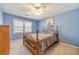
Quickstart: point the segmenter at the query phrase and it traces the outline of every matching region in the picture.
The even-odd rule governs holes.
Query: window
[[[32,22],[25,22],[25,32],[32,32]]]
[[[14,33],[18,33],[23,32],[23,22],[18,20],[13,19],[13,31]]]
[[[29,21],[25,22],[24,22],[18,19],[13,19],[13,33],[23,33],[23,29],[25,28],[25,30],[24,32],[28,33],[26,32],[32,32],[32,22]],[[26,27],[24,27],[24,26],[25,26]]]

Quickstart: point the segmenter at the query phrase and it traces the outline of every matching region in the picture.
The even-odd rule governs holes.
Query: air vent
[[[25,16],[29,16],[27,13]]]

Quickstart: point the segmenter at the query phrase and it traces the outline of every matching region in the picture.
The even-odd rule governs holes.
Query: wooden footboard
[[[36,53],[36,49],[33,48],[30,44],[26,43],[26,40],[24,43],[24,46],[28,48],[29,50],[30,51],[31,51],[34,56]]]
[[[23,45],[29,49],[32,53],[33,54],[35,55],[36,53],[36,42],[32,40],[31,41],[31,37],[30,39],[25,36],[23,38]]]

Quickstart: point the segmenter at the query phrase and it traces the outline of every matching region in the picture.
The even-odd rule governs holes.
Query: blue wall
[[[1,9],[0,12],[0,26],[3,22],[3,14]]]
[[[72,10],[61,14],[55,16],[56,22],[57,25],[58,23],[59,29],[60,41],[62,41],[69,44],[74,45],[79,47],[79,9],[74,9],[76,10]]]
[[[32,30],[33,32],[31,33],[36,33],[36,32],[38,28],[38,21],[33,21],[32,24]]]
[[[15,33],[13,33],[13,18],[18,19],[20,19],[22,21],[31,21],[32,23],[32,32],[34,33],[36,31],[37,27],[37,21],[35,21],[31,19],[26,18],[13,15],[5,13],[3,13],[3,24],[10,25],[10,29],[11,39],[14,39],[12,40],[17,39],[22,39],[23,37],[23,33],[19,34]]]
[[[47,20],[41,20],[40,22],[39,20],[38,26],[39,30],[38,28],[39,32],[42,32],[44,25],[45,27],[45,21]]]

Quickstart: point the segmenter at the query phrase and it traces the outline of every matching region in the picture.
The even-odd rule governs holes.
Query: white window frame
[[[32,22],[28,21],[23,23],[25,23],[25,31],[26,33],[31,32],[32,32]]]
[[[25,31],[24,32],[28,33],[32,32],[32,22],[30,21],[21,21],[21,19],[18,19],[14,18],[13,21],[13,33],[23,33],[24,28],[25,28]],[[15,27],[17,24],[17,27],[20,26],[22,26],[21,30],[22,30],[23,31],[18,31],[21,29],[19,29]],[[16,25],[15,23],[16,21]],[[20,24],[21,24],[22,25],[20,25]],[[25,26],[26,27],[24,27],[24,26]],[[21,27],[19,27],[19,28],[20,28]],[[27,29],[27,27],[28,27],[28,28]],[[29,27],[30,27],[30,28],[29,29]],[[16,29],[17,29],[17,30],[16,31]]]
[[[15,18],[13,19],[13,33],[22,33],[23,32],[23,21],[20,20],[19,19],[15,19]],[[15,28],[18,27],[18,28]],[[20,30],[20,29],[22,29]],[[22,27],[22,28],[21,28]],[[22,31],[21,31],[22,30]]]

